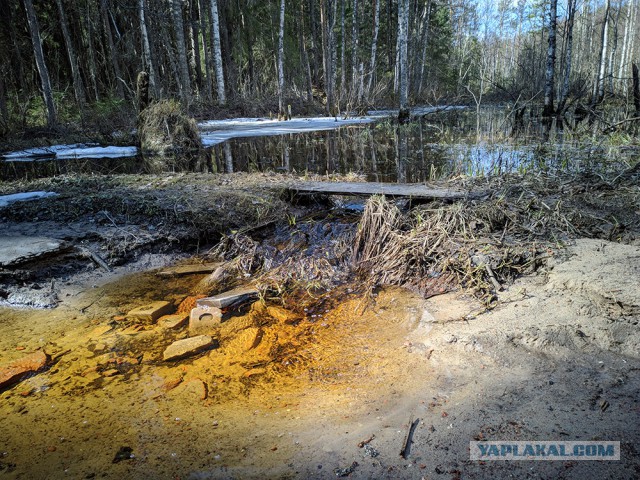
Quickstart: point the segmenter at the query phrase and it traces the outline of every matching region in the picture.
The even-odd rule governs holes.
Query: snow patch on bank
[[[8,195],[0,196],[0,208],[5,207],[12,203],[22,201],[26,201],[55,196],[59,195],[54,192],[36,191],[34,192],[26,192]]]

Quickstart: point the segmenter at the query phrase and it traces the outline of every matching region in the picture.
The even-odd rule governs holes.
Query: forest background
[[[284,113],[290,107],[295,114],[361,112],[372,107],[395,106],[405,110],[412,104],[507,102],[516,110],[531,106],[547,116],[597,111],[605,102],[628,110],[630,118],[639,114],[637,67],[640,31],[637,27],[639,0],[133,0],[1,0],[0,5],[0,135],[65,125],[108,131],[136,120],[136,84],[139,71],[147,72],[151,98],[177,98],[192,115],[206,117]]]

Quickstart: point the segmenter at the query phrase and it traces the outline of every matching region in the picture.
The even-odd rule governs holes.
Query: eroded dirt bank
[[[130,309],[153,300],[170,300],[180,313],[192,305],[204,274],[160,279],[154,271],[183,257],[195,246],[168,248],[164,254],[154,252],[152,243],[118,257],[105,240],[122,231],[141,237],[137,228],[165,228],[178,236],[182,227],[162,208],[163,215],[145,215],[148,198],[169,198],[156,181],[126,193],[142,192],[137,202],[105,193],[110,222],[95,227],[97,234],[87,246],[109,262],[113,272],[107,272],[87,257],[65,273],[59,261],[47,269],[20,267],[6,285],[23,287],[25,294],[49,288],[57,298],[55,309],[2,308],[0,311],[0,365],[42,348],[52,358],[48,369],[0,393],[0,473],[4,478],[635,478],[640,474],[640,249],[636,244],[637,208],[617,217],[584,215],[571,225],[625,240],[564,239],[565,246],[550,247],[535,271],[496,291],[486,312],[487,297],[463,289],[425,299],[399,287],[380,288],[372,298],[357,288],[336,290],[339,299],[307,311],[271,299],[231,313],[218,333],[218,348],[177,362],[162,361],[163,348],[188,334],[187,327],[168,329],[159,324],[138,324],[123,317]],[[621,462],[484,462],[469,461],[469,440],[614,440],[622,443]],[[281,202],[266,189],[246,189],[236,182],[239,177],[216,177],[216,188],[195,183],[187,190],[182,181],[171,190],[176,193],[174,206],[195,198],[188,218],[216,218],[216,203],[209,204],[208,217],[196,207],[222,193],[250,198],[249,202]],[[74,205],[73,194],[60,204],[48,198],[3,214],[3,228],[40,235],[61,226],[61,205]],[[230,229],[257,225],[301,207],[275,203],[281,210],[249,221],[228,219]],[[412,448],[406,460],[399,455],[410,421],[418,418]],[[605,189],[577,192],[592,197],[588,205],[593,210],[615,192]],[[106,207],[84,207],[77,220],[92,227],[92,215]],[[534,211],[545,228],[553,222],[539,213],[554,207],[547,197],[537,200],[547,206]],[[300,224],[296,225],[302,237],[314,235]],[[113,211],[114,202],[131,210]]]

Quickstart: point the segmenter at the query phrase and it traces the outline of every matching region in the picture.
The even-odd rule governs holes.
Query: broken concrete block
[[[258,297],[258,291],[254,288],[238,288],[213,296],[200,299],[197,302],[197,306],[207,306],[221,308],[225,308],[235,303],[248,300],[255,299]]]
[[[46,256],[56,255],[70,249],[70,245],[66,242],[57,239],[42,237],[12,236],[0,236],[0,268],[11,267],[37,259]]]
[[[174,309],[173,305],[169,302],[165,301],[155,301],[136,308],[127,313],[127,319],[134,319],[149,323],[153,322],[162,316],[173,313]]]
[[[181,340],[175,342],[165,349],[163,354],[163,358],[165,361],[172,360],[176,360],[190,356],[211,348],[215,345],[214,341],[210,336],[204,335],[193,337],[191,337]]]
[[[191,310],[189,321],[189,333],[193,335],[213,333],[218,326],[220,325],[222,317],[222,313],[220,309],[215,307],[201,306]]]
[[[0,390],[10,386],[20,381],[28,375],[35,373],[42,369],[47,365],[49,358],[43,351],[37,351],[0,368]]]
[[[161,317],[158,321],[158,327],[163,330],[176,330],[182,328],[187,322],[189,318],[189,315],[183,314],[174,314]]]

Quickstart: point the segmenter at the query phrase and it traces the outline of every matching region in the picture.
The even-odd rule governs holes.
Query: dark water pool
[[[232,138],[207,148],[199,158],[187,161],[183,158],[134,156],[119,158],[36,158],[29,161],[0,161],[0,175],[4,180],[37,178],[66,174],[101,174],[156,173],[166,171],[231,172],[279,171],[320,174],[357,174],[371,181],[406,182],[419,182],[460,175],[483,175],[532,170],[563,170],[576,171],[588,169],[602,171],[635,163],[640,157],[640,148],[625,145],[621,138],[617,143],[603,136],[585,137],[584,132],[577,134],[581,126],[568,123],[561,125],[546,125],[535,119],[526,119],[517,126],[507,108],[483,108],[479,113],[472,109],[459,109],[426,115],[407,125],[399,125],[390,118],[380,117],[374,122],[342,126],[336,129],[275,135]]]

